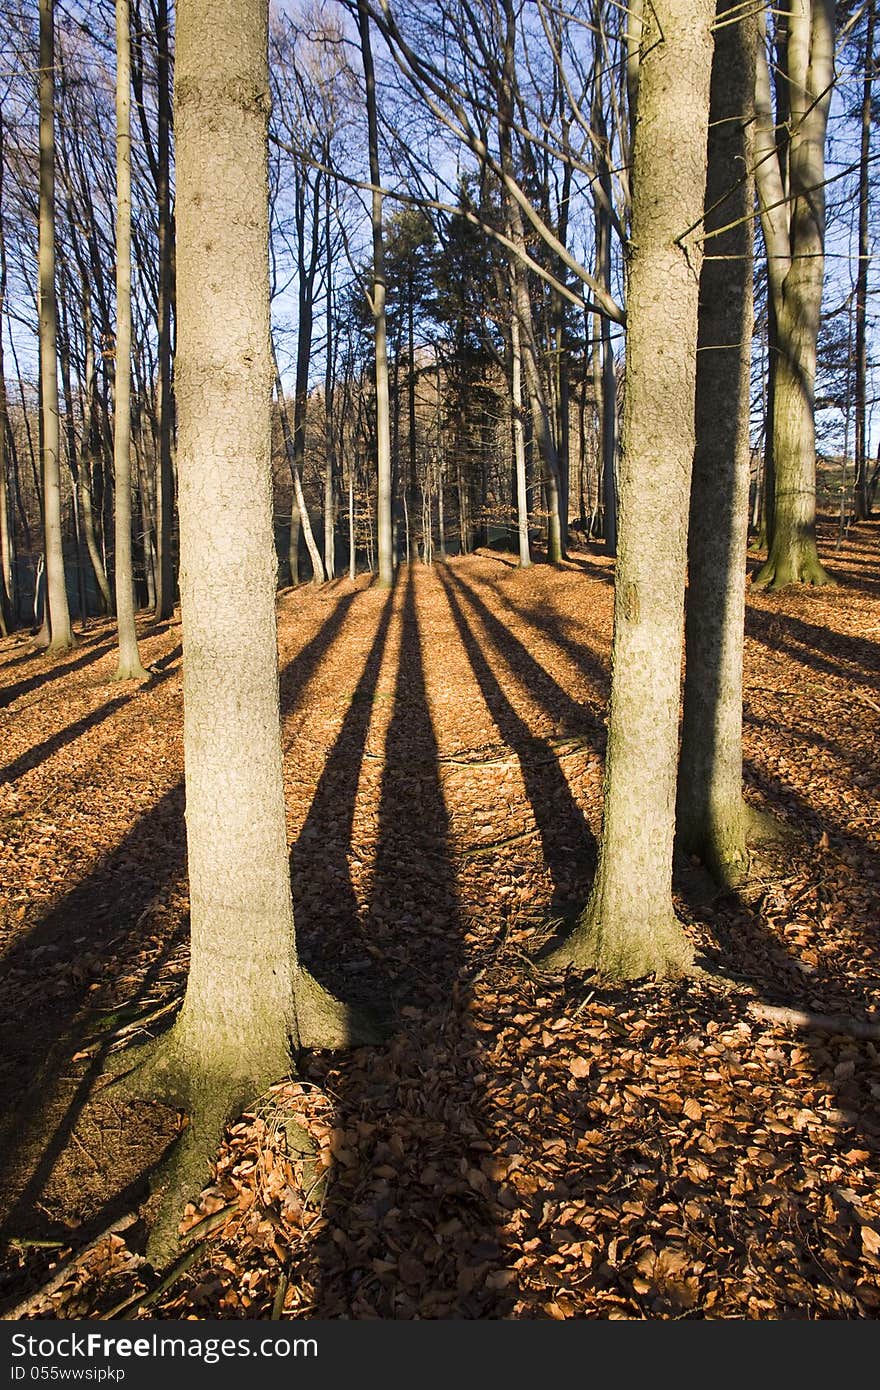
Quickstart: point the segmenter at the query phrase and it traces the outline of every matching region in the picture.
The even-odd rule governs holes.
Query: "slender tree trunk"
[[[159,277],[157,312],[158,342],[158,462],[156,494],[156,528],[157,570],[155,618],[160,622],[172,617],[175,598],[175,581],[172,550],[174,505],[174,480],[172,458],[172,441],[174,406],[172,390],[172,304],[174,296],[173,275],[173,249],[170,177],[170,138],[171,116],[169,19],[167,0],[156,0],[157,76],[157,182]]]
[[[149,676],[140,659],[135,619],[132,542],[131,409],[131,143],[130,120],[130,21],[129,0],[116,0],[116,36],[117,58],[116,98],[116,164],[117,186],[116,241],[116,284],[117,322],[114,388],[114,475],[115,488],[114,565],[118,645],[117,680],[143,679]]]
[[[78,480],[81,519],[85,543],[100,596],[103,613],[110,614],[112,607],[111,592],[96,535],[92,504],[91,478],[93,467],[93,450],[96,422],[94,347],[87,286],[83,286],[83,312],[85,347],[84,372],[85,394]]]
[[[563,557],[563,541],[561,515],[561,487],[559,457],[551,426],[550,413],[540,369],[530,299],[522,262],[517,256],[513,265],[513,310],[519,317],[520,338],[525,380],[532,416],[532,426],[544,468],[544,480],[548,518],[547,552],[550,563],[559,564]],[[505,0],[506,32],[504,48],[504,71],[499,93],[499,146],[502,169],[512,176],[514,171],[511,135],[513,120],[513,104],[516,20],[513,0]],[[525,236],[520,208],[506,189],[504,199],[508,236],[521,251],[525,251]]]
[[[282,430],[292,478],[293,498],[291,509],[291,532],[289,553],[292,585],[298,584],[298,538],[301,530],[312,563],[314,583],[322,583],[324,578],[323,566],[306,505],[302,487],[301,471],[305,434],[305,414],[304,407],[297,422],[295,402],[295,426],[291,429],[287,406],[273,348],[273,364],[276,392],[281,418]]]
[[[378,493],[377,504],[378,584],[386,589],[393,584],[392,474],[389,379],[388,374],[386,296],[382,218],[383,197],[380,188],[380,174],[378,152],[378,119],[368,11],[364,0],[358,0],[358,16],[361,48],[365,77],[368,126],[369,165],[372,194],[371,216],[373,253],[371,293],[369,297],[375,337],[375,360]]]
[[[867,385],[868,375],[867,330],[868,275],[869,263],[869,184],[874,64],[875,0],[870,0],[868,6],[865,63],[862,100],[859,177],[859,207],[858,262],[856,293],[855,453],[854,512],[856,520],[864,520],[870,515],[871,505],[868,483]]]
[[[59,332],[59,363],[65,408],[67,462],[72,481],[71,498],[74,524],[79,612],[81,627],[85,627],[87,616],[87,607],[85,581],[85,568],[78,501],[78,457],[74,416],[74,407],[71,375],[69,339],[65,320],[67,316],[64,311],[64,297],[60,299]]]
[[[511,313],[511,381],[512,418],[519,555],[521,567],[528,568],[531,564],[528,528],[528,513],[526,479],[525,441],[523,423],[522,368],[518,314]]]
[[[336,468],[336,457],[334,427],[334,378],[335,354],[333,350],[335,326],[334,319],[332,248],[330,213],[330,191],[328,182],[325,215],[325,243],[327,286],[327,323],[324,402],[325,410],[324,534],[324,566],[326,578],[330,580],[335,577],[335,526],[334,483]]]
[[[600,422],[601,475],[604,504],[603,535],[605,552],[614,557],[617,546],[617,410],[615,365],[610,322],[607,316],[596,314],[593,319],[601,341],[601,353],[597,344],[597,359],[601,360],[601,369],[598,373],[596,396]],[[591,121],[598,142],[597,163],[597,183],[594,189],[594,216],[596,275],[610,295],[612,270],[611,215],[613,192],[604,104],[601,83],[603,51],[597,43],[592,79]],[[631,56],[631,101],[635,101],[638,84],[638,41],[633,33],[634,46]],[[628,11],[628,22],[633,31],[641,32],[640,8]],[[598,27],[601,17],[597,8],[594,12],[594,20]]]
[[[733,884],[746,872],[749,811],[742,798],[742,666],[750,454],[749,433],[753,245],[751,217],[754,198],[753,168],[752,132],[757,28],[754,14],[735,19],[739,0],[719,0],[712,77],[705,223],[708,253],[701,270],[695,422],[696,438],[690,502],[684,710],[677,794],[677,830],[683,849],[700,857],[721,883]]]
[[[355,521],[354,488],[354,471],[352,467],[349,472],[348,487],[348,521],[349,543],[349,579],[353,582],[356,577],[356,544]]]
[[[49,652],[62,652],[76,645],[70,619],[63,554],[60,465],[60,435],[57,368],[57,322],[55,288],[54,99],[54,0],[39,0],[40,44],[40,174],[39,231],[40,349],[43,485],[47,602],[49,625]]]
[[[3,179],[5,162],[3,114],[0,110],[0,635],[7,636],[15,623],[14,557],[10,502],[7,485],[7,438],[9,430],[3,343],[3,325],[6,303],[7,269],[3,196]]]
[[[644,21],[634,155],[632,252],[629,271],[627,369],[620,478],[620,532],[616,575],[611,700],[605,782],[604,822],[594,890],[573,935],[548,957],[551,965],[575,963],[611,978],[675,975],[688,969],[692,951],[672,908],[671,888],[688,506],[694,443],[694,408],[700,239],[682,236],[688,227],[698,227],[703,215],[714,4],[711,0],[654,0]]]
[[[771,113],[769,77],[763,43],[759,45],[756,84],[756,171],[776,328],[772,432],[775,487],[773,533],[767,560],[752,580],[755,585],[778,589],[790,583],[824,584],[831,582],[818,557],[815,538],[816,466],[814,393],[824,262],[825,208],[824,181],[824,145],[833,76],[834,48],[834,0],[793,0],[787,9],[788,33],[785,74],[790,110],[791,136],[787,146],[789,209],[782,197],[783,181],[777,153],[775,124]]]

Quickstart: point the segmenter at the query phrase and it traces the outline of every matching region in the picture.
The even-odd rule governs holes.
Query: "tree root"
[[[746,839],[749,844],[774,843],[790,844],[799,839],[797,832],[773,814],[756,808],[744,803],[744,809],[746,817]]]
[[[391,1022],[387,1014],[378,1010],[370,1010],[343,1002],[324,988],[310,973],[300,966],[297,972],[295,987],[297,1027],[300,1045],[305,1048],[332,1049],[364,1045],[376,1045],[387,1039],[391,1031]]]
[[[880,1023],[874,1023],[844,1015],[825,1015],[788,1008],[768,1005],[753,1001],[748,1006],[750,1012],[763,1021],[802,1030],[875,1041],[880,1039]]]
[[[777,557],[771,554],[751,579],[752,588],[762,588],[774,592],[797,583],[813,586],[835,586],[835,581],[822,566],[813,548],[806,553],[802,553],[796,557],[786,556]]]
[[[691,946],[674,914],[649,926],[639,921],[630,931],[625,924],[616,924],[613,932],[588,910],[572,933],[556,946],[551,944],[538,954],[535,961],[543,970],[556,971],[570,967],[594,972],[599,979],[614,982],[632,981],[652,976],[657,980],[681,978],[691,971],[693,955]]]

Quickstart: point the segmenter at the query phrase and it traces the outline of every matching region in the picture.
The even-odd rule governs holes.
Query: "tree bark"
[[[721,883],[735,883],[748,867],[746,837],[750,813],[742,798],[742,668],[750,453],[749,436],[750,372],[753,301],[753,242],[751,216],[754,202],[753,159],[750,136],[753,120],[757,24],[754,14],[737,19],[738,0],[718,0],[716,37],[712,71],[705,227],[707,245],[701,273],[695,416],[696,436],[690,503],[684,709],[677,795],[677,830],[683,849],[700,857]]]
[[[3,115],[0,111],[0,635],[7,636],[15,624],[14,558],[10,503],[7,485],[7,449],[8,415],[3,348],[2,328],[5,309],[7,278],[7,267],[3,199],[3,177],[5,164]]]
[[[865,61],[862,98],[860,143],[858,259],[856,299],[855,462],[854,493],[854,512],[856,520],[868,519],[871,511],[871,500],[868,482],[867,382],[868,374],[867,329],[868,275],[870,252],[869,244],[870,152],[872,117],[872,96],[874,69],[874,42],[876,7],[875,0],[868,3]]]
[[[117,187],[116,232],[116,291],[117,313],[116,351],[114,383],[114,470],[115,499],[114,522],[115,559],[114,564],[118,647],[117,680],[144,679],[149,676],[140,659],[135,620],[132,544],[131,407],[131,348],[132,328],[131,275],[130,11],[129,0],[116,0],[116,165]]]
[[[518,314],[514,310],[511,314],[510,332],[511,348],[511,387],[512,417],[518,540],[520,567],[527,568],[531,566],[528,525],[528,503],[526,481],[525,441],[523,421],[522,364]],[[512,292],[515,271],[512,265],[510,271]]]
[[[167,0],[157,0],[156,12],[157,68],[157,180],[159,275],[157,310],[158,348],[158,433],[159,453],[156,494],[157,589],[155,615],[157,621],[164,621],[172,616],[175,598],[175,580],[172,550],[174,507],[174,476],[172,462],[172,442],[174,407],[172,388],[172,307],[174,296],[174,250],[171,205],[170,170],[171,99],[169,18]]]
[[[268,0],[178,0],[176,69],[179,467],[187,848],[191,910],[191,964],[184,1003],[172,1031],[149,1054],[133,1082],[186,1107],[192,1119],[165,1174],[168,1190],[147,1251],[154,1264],[173,1251],[183,1200],[204,1178],[227,1117],[289,1071],[298,1042],[334,1044],[344,1036],[313,981],[297,968],[282,777],[271,484],[271,404],[273,368],[269,323],[268,240]]]
[[[393,583],[392,487],[392,470],[389,385],[387,343],[386,294],[382,217],[383,199],[381,191],[378,152],[378,123],[374,72],[367,6],[363,0],[358,0],[358,20],[366,89],[370,181],[372,185],[371,219],[373,252],[371,293],[368,297],[374,324],[378,492],[377,509],[378,585],[388,589]]]
[[[76,645],[70,619],[63,554],[60,467],[60,435],[57,368],[57,317],[55,292],[54,85],[54,0],[39,0],[40,72],[39,76],[40,116],[39,163],[40,173],[39,222],[39,297],[43,499],[46,569],[46,586],[50,652],[65,651]]]
[[[671,887],[688,505],[694,445],[694,409],[700,240],[683,234],[699,225],[703,215],[714,7],[712,0],[655,0],[644,19],[634,151],[632,250],[629,277],[626,392],[622,436],[619,545],[616,574],[611,696],[603,828],[596,879],[590,899],[572,935],[547,958],[551,967],[572,963],[611,978],[676,975],[688,969],[692,950],[672,907]]]
[[[819,561],[815,538],[816,468],[814,387],[824,267],[825,202],[824,185],[824,144],[833,80],[834,46],[834,0],[794,0],[783,12],[789,24],[784,77],[790,114],[787,201],[779,161],[770,97],[770,83],[764,43],[759,43],[756,82],[756,170],[763,231],[768,255],[768,276],[775,309],[775,338],[772,444],[775,477],[773,531],[767,560],[752,580],[756,586],[777,589],[794,582],[818,585],[832,582]]]

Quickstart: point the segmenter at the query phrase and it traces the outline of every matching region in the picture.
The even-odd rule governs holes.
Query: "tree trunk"
[[[134,1081],[187,1108],[191,1121],[164,1175],[169,1185],[147,1252],[154,1264],[172,1253],[184,1198],[204,1179],[226,1119],[289,1071],[298,1043],[333,1045],[346,1035],[313,982],[296,964],[281,758],[271,481],[271,405],[273,367],[269,325],[267,128],[269,105],[267,0],[242,7],[237,0],[179,0],[177,16],[178,407],[187,851],[191,909],[191,964],[184,1003],[172,1031],[150,1050]]]
[[[682,235],[703,217],[714,4],[709,0],[655,0],[644,20],[634,152],[632,256],[629,270],[627,370],[620,477],[620,528],[616,578],[611,696],[602,839],[593,893],[572,936],[547,958],[552,967],[573,962],[610,978],[676,975],[688,969],[692,951],[672,907],[671,884],[689,486],[694,447],[694,406],[700,240]]]
[[[60,443],[57,367],[57,322],[55,288],[54,99],[54,0],[39,0],[40,48],[40,152],[39,241],[40,351],[43,487],[47,604],[49,627],[49,652],[62,652],[77,644],[71,626],[66,586],[62,540],[61,488],[59,455]]]
[[[525,442],[523,422],[522,365],[518,316],[514,310],[511,315],[511,383],[512,417],[519,555],[521,567],[528,568],[531,564],[528,528],[528,510],[526,478]],[[514,272],[511,266],[511,281]]]
[[[313,568],[313,582],[320,583],[324,580],[323,566],[312,528],[302,489],[301,470],[305,432],[305,413],[303,409],[292,431],[282,385],[273,349],[273,367],[277,399],[281,416],[282,430],[292,478],[293,498],[291,508],[291,529],[289,551],[291,582],[294,586],[299,582],[298,565],[298,545],[300,530],[303,535]]]
[[[712,74],[705,227],[708,248],[701,272],[695,420],[696,436],[690,503],[684,709],[677,796],[677,833],[685,851],[699,856],[721,883],[730,884],[741,878],[748,866],[746,839],[749,812],[742,798],[742,667],[750,453],[749,430],[753,244],[751,217],[754,199],[753,169],[751,141],[757,26],[754,14],[736,20],[737,0],[719,0]]]
[[[2,326],[5,313],[7,270],[3,199],[4,148],[3,137],[3,115],[0,111],[0,635],[7,636],[15,623],[14,561],[10,503],[7,485],[7,453],[8,413],[4,363]]]
[[[859,176],[859,207],[858,262],[856,293],[855,469],[854,486],[854,512],[856,520],[864,520],[870,515],[871,505],[868,483],[867,381],[868,375],[867,330],[868,273],[870,250],[869,246],[870,152],[874,64],[875,0],[869,0],[868,11],[862,101]]]
[[[117,186],[116,239],[116,285],[117,321],[114,387],[114,473],[115,495],[114,530],[114,566],[118,645],[117,680],[144,679],[149,676],[140,659],[135,620],[132,545],[131,409],[131,144],[130,121],[130,27],[129,0],[116,0],[116,35],[117,57],[116,97],[116,164]]]
[[[332,251],[330,212],[330,187],[328,181],[325,214],[326,289],[327,301],[326,319],[327,323],[324,396],[325,416],[324,529],[324,563],[325,575],[328,580],[335,578],[335,524],[334,483],[336,468],[336,457],[334,427],[334,373],[335,363],[334,340],[334,313]]]
[[[78,477],[80,508],[84,538],[101,600],[103,613],[110,614],[112,607],[111,593],[96,535],[92,503],[91,479],[93,464],[93,447],[96,424],[94,348],[92,337],[92,327],[88,299],[88,288],[84,285],[82,298],[84,319],[85,353],[84,379],[85,383],[85,398],[83,406],[83,426]]]
[[[157,182],[159,277],[157,311],[158,346],[158,436],[159,452],[156,493],[156,529],[157,569],[155,618],[161,623],[172,616],[175,597],[175,580],[172,550],[174,506],[174,479],[172,461],[172,441],[174,406],[172,390],[172,306],[174,291],[173,246],[170,180],[170,133],[171,119],[169,18],[167,0],[156,0],[157,72]]]
[[[378,492],[377,505],[378,585],[386,589],[393,584],[392,475],[389,384],[387,346],[386,292],[382,219],[382,199],[378,153],[378,120],[368,11],[364,0],[358,0],[358,15],[361,49],[365,76],[368,128],[369,166],[372,189],[371,219],[373,254],[370,308],[374,323],[376,396]]]
[[[814,387],[824,266],[825,201],[824,188],[824,144],[833,77],[834,45],[834,0],[794,0],[783,14],[788,20],[785,79],[790,110],[791,136],[787,147],[789,208],[785,206],[764,44],[759,44],[756,83],[756,169],[764,237],[768,254],[768,276],[774,301],[777,350],[774,355],[772,445],[775,475],[773,533],[767,560],[752,580],[756,586],[777,589],[794,582],[823,584],[831,582],[818,557],[815,538],[816,471]]]

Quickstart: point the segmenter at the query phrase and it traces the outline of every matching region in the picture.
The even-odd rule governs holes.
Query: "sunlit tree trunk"
[[[116,41],[117,47],[116,114],[117,209],[116,214],[116,288],[117,318],[114,402],[115,558],[115,590],[118,642],[117,680],[142,679],[149,676],[140,659],[135,620],[132,550],[131,406],[131,145],[130,122],[130,23],[129,0],[116,0]]]
[[[858,264],[856,290],[855,465],[854,492],[854,509],[856,520],[864,520],[870,515],[871,503],[868,481],[867,381],[868,377],[867,326],[869,248],[870,152],[872,121],[872,99],[874,68],[874,42],[876,7],[875,0],[869,0],[868,9],[861,115],[859,186]]]
[[[741,879],[748,865],[746,840],[752,814],[742,799],[742,667],[750,454],[749,433],[753,242],[751,217],[754,195],[752,140],[757,24],[755,14],[738,17],[738,0],[719,0],[712,77],[705,222],[707,254],[701,272],[695,421],[696,441],[691,489],[686,610],[686,667],[683,722],[677,796],[677,829],[683,849],[700,857],[722,884]]]
[[[518,316],[514,311],[511,315],[510,333],[511,343],[511,385],[512,415],[518,539],[520,565],[524,568],[531,566],[528,526],[528,504],[526,480],[525,440],[523,420],[522,365]],[[511,266],[511,283],[515,273]]]
[[[2,328],[6,305],[7,269],[3,198],[4,148],[4,126],[2,112],[0,112],[0,635],[8,635],[14,625],[15,617],[14,562],[10,501],[7,484],[7,439],[8,417]]]
[[[54,100],[54,0],[39,0],[40,72],[39,76],[40,116],[39,163],[40,175],[39,220],[39,322],[42,436],[42,469],[49,651],[60,652],[75,646],[69,611],[63,555],[60,466],[60,435],[57,366],[57,320],[55,286]]]
[[[816,481],[815,386],[818,334],[823,283],[825,222],[824,146],[834,73],[834,0],[794,0],[779,11],[787,21],[786,70],[779,75],[787,90],[790,136],[787,145],[787,190],[780,163],[770,92],[770,78],[764,42],[759,43],[756,82],[756,177],[775,318],[775,336],[772,447],[774,470],[773,530],[767,559],[752,583],[777,589],[791,583],[825,584],[831,581],[819,560],[815,540]]]
[[[157,550],[155,615],[158,622],[171,617],[175,598],[175,580],[172,549],[174,506],[174,479],[172,461],[172,442],[174,406],[172,388],[172,306],[174,297],[173,240],[171,205],[170,151],[171,101],[169,12],[167,0],[156,0],[157,74],[157,174],[159,277],[157,310],[158,344],[158,434],[159,452],[156,493],[156,538]]]
[[[147,1249],[154,1264],[172,1253],[184,1199],[203,1181],[227,1118],[289,1071],[298,1044],[332,1046],[348,1038],[348,1017],[296,963],[281,759],[271,475],[271,405],[273,370],[269,323],[267,130],[268,126],[268,0],[179,0],[177,15],[176,118],[177,138],[179,478],[187,852],[191,911],[191,962],[184,1003],[173,1028],[148,1051],[132,1084],[185,1107],[191,1119],[165,1171],[165,1200]]]
[[[573,934],[548,958],[551,965],[573,963],[612,978],[674,975],[688,969],[692,951],[673,910],[671,890],[688,508],[693,451],[700,240],[686,231],[698,228],[703,214],[714,3],[710,0],[656,0],[646,11],[642,42],[634,151],[632,248],[629,275],[626,391],[622,435],[619,545],[616,571],[611,703],[605,780],[604,819],[596,879],[590,899]]]
[[[378,486],[377,509],[378,584],[382,587],[390,587],[393,581],[392,491],[392,468],[389,385],[387,343],[386,294],[382,217],[383,200],[381,191],[378,151],[378,120],[368,12],[364,0],[358,0],[358,19],[366,88],[370,180],[372,185],[371,223],[372,229],[372,280],[369,302],[374,325],[375,345],[376,413]]]

